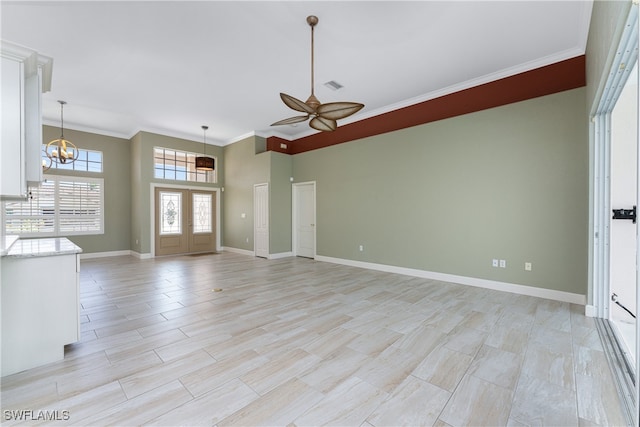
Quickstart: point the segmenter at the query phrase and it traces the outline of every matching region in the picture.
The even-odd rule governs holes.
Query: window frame
[[[218,159],[216,156],[186,151],[168,147],[154,146],[152,151],[153,173],[153,178],[157,180],[183,182],[206,184],[217,184],[218,180],[217,169],[218,171]],[[195,158],[201,156],[212,158],[216,167],[213,171],[199,171],[195,169]],[[185,178],[179,178],[177,174],[183,175]],[[163,176],[158,176],[159,170]],[[204,177],[204,179],[197,179],[200,177]],[[157,162],[161,159],[162,163]],[[184,166],[178,164],[180,163],[184,164]],[[161,155],[157,154],[161,151]]]

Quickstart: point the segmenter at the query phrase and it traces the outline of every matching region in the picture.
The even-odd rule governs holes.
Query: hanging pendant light
[[[204,136],[203,143],[203,156],[197,156],[195,160],[195,166],[196,170],[207,171],[213,171],[215,168],[214,159],[210,157],[206,156],[206,132],[209,127],[204,125],[200,127],[203,129]]]
[[[64,101],[58,100],[61,110],[61,134],[60,138],[50,141],[46,147],[46,154],[52,163],[54,162],[62,164],[69,164],[77,160],[79,153],[77,147],[72,143],[64,138],[63,106],[67,103]]]

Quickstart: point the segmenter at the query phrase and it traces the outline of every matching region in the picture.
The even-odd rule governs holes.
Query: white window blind
[[[3,211],[5,231],[7,235],[16,234],[24,237],[37,236],[61,236],[85,234],[104,234],[104,186],[103,179],[80,177],[56,176],[47,176],[45,181],[39,187],[30,189],[29,199],[25,201],[5,201]]]

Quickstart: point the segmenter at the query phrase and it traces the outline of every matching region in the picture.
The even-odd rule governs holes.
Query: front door
[[[159,256],[189,253],[214,252],[216,248],[216,229],[215,193],[211,191],[167,188],[155,188],[155,255]]]

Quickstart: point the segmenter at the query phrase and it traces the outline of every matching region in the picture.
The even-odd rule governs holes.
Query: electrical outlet
[[[499,260],[497,259],[493,259],[492,262],[492,267],[498,267],[499,265]]]
[[[363,245],[359,245],[359,251],[361,251],[361,253],[364,249]]]
[[[525,262],[525,271],[532,271],[532,263],[530,262]]]
[[[499,262],[500,268],[506,268],[506,260],[500,260]]]

